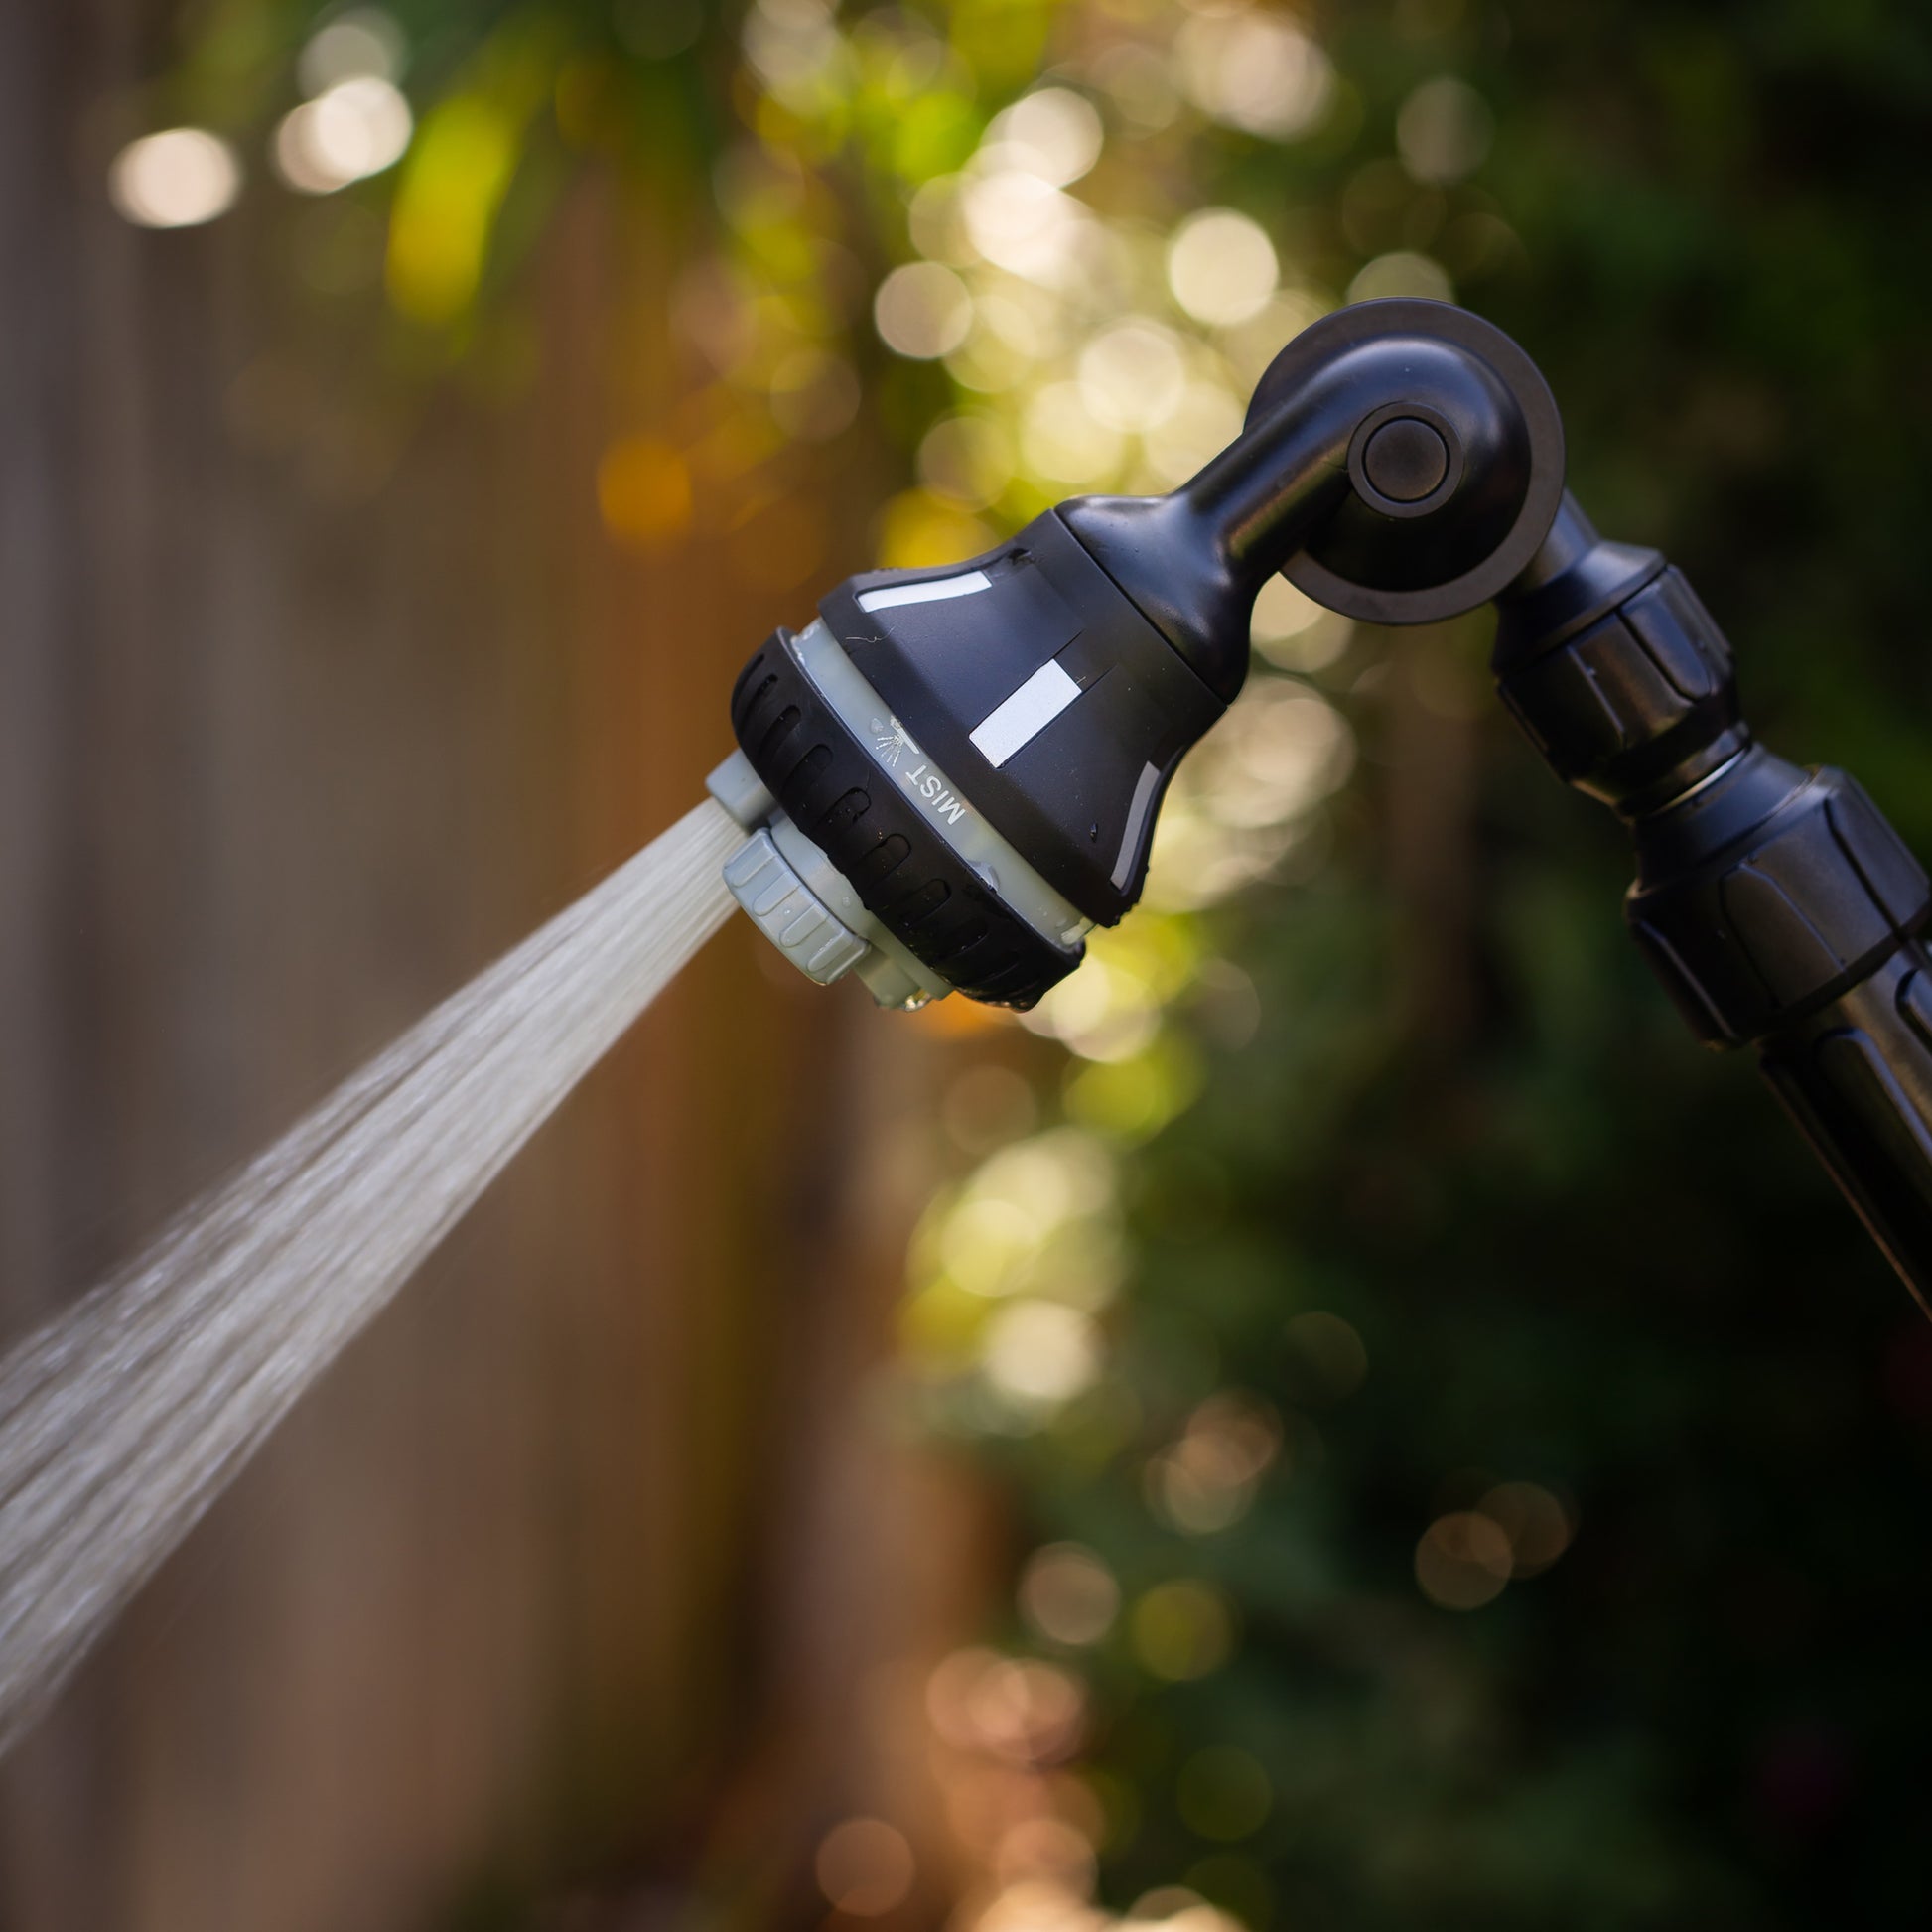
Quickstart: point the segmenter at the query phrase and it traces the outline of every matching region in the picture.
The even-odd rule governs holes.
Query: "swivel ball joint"
[[[1418,622],[1467,610],[1509,584],[1538,550],[1562,500],[1563,441],[1555,404],[1534,365],[1494,327],[1444,304],[1391,300],[1339,311],[1296,338],[1263,380],[1242,436],[1179,490],[1159,498],[1086,497],[1058,505],[989,554],[944,569],[864,574],[830,592],[804,632],[777,631],[740,676],[731,711],[741,753],[714,776],[713,790],[753,836],[726,876],[751,915],[814,979],[856,972],[885,1004],[911,1004],[955,990],[982,1002],[1027,1008],[1079,963],[1086,930],[1116,923],[1139,898],[1160,800],[1181,757],[1219,718],[1247,675],[1252,608],[1263,583],[1280,569],[1319,600],[1363,619]]]

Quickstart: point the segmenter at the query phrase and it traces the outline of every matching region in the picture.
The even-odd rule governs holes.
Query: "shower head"
[[[883,1005],[911,1006],[953,990],[985,1003],[1027,1008],[1079,963],[1086,930],[1116,923],[1139,898],[1158,807],[1176,764],[1242,688],[1254,598],[1276,571],[1327,607],[1364,621],[1417,624],[1464,613],[1516,580],[1543,544],[1563,499],[1563,436],[1554,400],[1533,362],[1494,327],[1450,305],[1400,299],[1354,305],[1320,320],[1287,345],[1259,384],[1240,439],[1166,497],[1078,497],[1044,513],[993,552],[941,569],[867,573],[838,586],[803,632],[777,631],[743,670],[731,702],[739,752],[713,774],[711,791],[751,836],[725,873],[746,911],[812,979],[858,975]]]

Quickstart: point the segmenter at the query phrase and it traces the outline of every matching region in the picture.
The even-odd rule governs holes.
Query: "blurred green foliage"
[[[920,1232],[906,1312],[907,1368],[936,1418],[1003,1473],[1033,1544],[1007,1647],[1049,1664],[1087,1705],[1081,1775],[1099,1803],[1099,1896],[1171,1916],[1193,1894],[1257,1931],[1897,1925],[1916,1920],[1932,1684],[1915,1656],[1932,1570],[1917,1544],[1932,1467],[1932,1338],[1742,1061],[1700,1056],[1629,948],[1616,909],[1629,867],[1613,825],[1557,786],[1501,718],[1471,707],[1480,625],[1400,643],[1284,612],[1257,672],[1259,699],[1175,813],[1165,889],[1035,1023],[1061,1046],[1004,1034],[965,1054],[949,1115],[969,1160]],[[1932,850],[1932,684],[1915,637],[1925,551],[1932,16],[1841,0],[1523,4],[1428,0],[1248,13],[1234,0],[931,0],[898,8],[771,0],[729,16],[670,0],[400,3],[417,135],[397,174],[352,191],[386,210],[389,298],[413,330],[460,347],[572,179],[623,170],[711,201],[675,301],[686,351],[770,447],[885,431],[908,462],[879,530],[889,560],[957,556],[1074,487],[1166,487],[1212,447],[1281,337],[1348,293],[1453,291],[1509,328],[1540,358],[1567,413],[1574,486],[1608,533],[1668,548],[1732,634],[1753,720],[1786,754],[1850,766],[1920,851]],[[222,0],[177,81],[182,106],[243,136],[291,106],[307,10]],[[1244,320],[1168,274],[1170,236],[1200,206],[1239,211],[1273,243],[1280,290]],[[1087,102],[1105,145],[1004,231],[994,115],[1043,84],[1076,148]],[[649,445],[613,459],[605,512],[621,538],[674,537],[690,507],[679,450]],[[1135,414],[1146,383],[1174,387],[1170,415]],[[1260,19],[1283,36],[1215,52]]]

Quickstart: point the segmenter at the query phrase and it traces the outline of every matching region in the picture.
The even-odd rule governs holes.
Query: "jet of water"
[[[733,909],[720,870],[745,835],[708,799],[578,902],[436,1010],[233,1178],[186,1211],[139,1260],[83,1297],[0,1362],[0,1752],[15,1742],[137,1587],[186,1534],[302,1392],[393,1295],[497,1173]]]

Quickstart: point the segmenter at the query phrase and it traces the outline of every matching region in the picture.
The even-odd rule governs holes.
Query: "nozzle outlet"
[[[948,982],[917,959],[879,925],[826,855],[799,832],[740,751],[723,761],[707,778],[708,791],[752,837],[723,867],[723,881],[750,919],[807,979],[827,985],[851,974],[865,983],[878,1005],[909,1011],[952,991]]]

